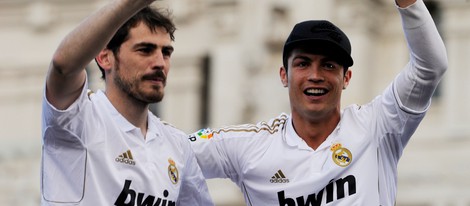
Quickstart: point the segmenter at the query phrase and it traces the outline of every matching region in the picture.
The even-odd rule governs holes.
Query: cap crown
[[[336,26],[330,22],[325,20],[309,20],[296,24],[285,43],[283,51],[283,61],[285,68],[287,65],[287,60],[291,51],[296,47],[301,46],[307,46],[312,49],[336,59],[345,66],[348,67],[353,65],[353,60],[351,56],[351,45],[349,40],[345,33]]]

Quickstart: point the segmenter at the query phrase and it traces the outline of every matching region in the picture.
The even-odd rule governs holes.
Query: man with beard
[[[291,114],[283,114],[266,122],[261,122],[255,125],[243,125],[214,129],[203,129],[189,137],[204,174],[208,178],[229,178],[241,188],[247,205],[311,206],[316,205],[374,205],[391,206],[395,204],[397,185],[397,164],[407,143],[423,118],[429,106],[434,91],[447,68],[446,50],[432,19],[422,0],[396,0],[406,39],[410,50],[410,61],[387,88],[377,97],[364,106],[352,105],[342,109],[340,105],[342,92],[349,84],[352,71],[348,68],[353,65],[350,42],[347,36],[331,22],[319,20],[304,21],[295,26],[284,45],[283,58],[284,65],[279,70],[282,85],[288,89],[291,110]]]
[[[41,184],[42,194],[42,205],[166,205],[213,205],[200,169],[184,133],[162,122],[149,111],[149,104],[162,101],[172,53],[175,27],[172,21],[165,15],[149,6],[154,0],[114,0],[87,18],[65,37],[53,56],[46,80],[43,105],[43,151]],[[95,93],[88,91],[87,78],[85,67],[94,57],[98,64],[105,80],[106,90]]]

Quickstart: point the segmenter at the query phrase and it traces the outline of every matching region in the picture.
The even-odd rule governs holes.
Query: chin
[[[153,103],[157,103],[162,101],[164,96],[164,92],[163,89],[153,89],[149,91],[141,93],[143,98],[148,102]]]
[[[163,95],[159,95],[157,96],[152,96],[148,98],[147,99],[149,103],[157,103],[162,101],[163,99]]]
[[[153,103],[157,103],[162,101],[164,96],[163,93],[159,92],[155,93],[140,93],[140,95],[136,96],[135,97],[141,101],[149,104]]]

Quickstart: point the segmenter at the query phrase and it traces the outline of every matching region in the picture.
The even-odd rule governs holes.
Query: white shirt
[[[176,205],[213,205],[208,193],[206,184],[196,160],[184,133],[162,122],[149,111],[148,124],[148,130],[145,139],[139,129],[127,121],[112,105],[104,93],[100,91],[96,94],[88,93],[85,86],[80,97],[67,109],[63,111],[55,109],[47,100],[44,94],[43,109],[43,151],[41,184],[42,188],[42,205],[82,205],[86,206],[95,205],[163,205],[167,206]]]
[[[243,125],[212,130],[208,129],[202,130],[190,137],[199,162],[206,178],[229,178],[239,186],[244,194],[247,205],[323,205],[330,203],[345,205],[393,205],[396,191],[396,166],[407,141],[422,118],[424,114],[415,115],[404,112],[396,103],[392,90],[390,88],[382,95],[366,106],[350,106],[343,110],[340,123],[327,139],[315,150],[309,147],[295,132],[289,115],[283,114],[266,122],[261,122],[255,125]]]
[[[352,105],[342,110],[339,124],[323,143],[314,151],[294,131],[290,115],[283,114],[266,122],[227,127],[219,129],[202,129],[189,137],[199,163],[206,178],[229,178],[241,188],[247,204],[251,206],[269,205],[292,206],[328,205],[391,206],[395,204],[397,181],[397,165],[404,148],[425,114],[430,102],[430,98],[446,67],[445,49],[429,14],[421,0],[413,5],[400,11],[404,22],[405,33],[412,53],[410,62],[389,87],[379,96],[369,103],[362,106]]]

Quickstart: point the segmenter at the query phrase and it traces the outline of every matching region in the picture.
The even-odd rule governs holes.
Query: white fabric
[[[42,205],[165,205],[199,205],[203,206],[212,205],[204,179],[190,146],[184,133],[162,122],[149,111],[148,130],[145,140],[140,130],[128,122],[112,105],[103,92],[87,94],[86,85],[79,99],[65,111],[57,110],[49,103],[44,94],[43,109],[43,151],[41,184],[42,188]],[[169,175],[176,174],[174,167],[177,171],[177,181],[173,182]],[[168,172],[171,168],[173,173]]]
[[[261,122],[256,125],[245,125],[214,130],[206,129],[190,136],[193,148],[206,178],[229,178],[239,186],[244,194],[247,205],[315,205],[331,203],[343,205],[393,205],[396,191],[396,168],[398,160],[408,139],[425,114],[415,115],[404,112],[396,103],[390,86],[385,93],[369,104],[362,106],[351,106],[342,111],[340,124],[335,130],[317,150],[312,149],[293,131],[290,115],[282,114],[266,123]],[[330,148],[336,143],[340,143],[342,148],[348,149],[351,153],[352,162],[344,168],[333,161],[333,152]],[[280,169],[289,183],[276,183],[270,182]],[[204,137],[208,135],[213,135],[210,139]]]
[[[402,20],[403,27],[410,52],[410,60],[403,71],[397,77],[395,81],[396,91],[399,97],[398,99],[404,107],[402,108],[412,113],[420,113],[424,111],[429,107],[431,98],[447,67],[447,53],[443,42],[438,32],[434,22],[426,8],[422,0],[418,0],[415,4],[405,9],[399,8]]]
[[[288,206],[301,205],[374,205],[391,206],[395,204],[397,184],[397,165],[404,148],[425,114],[431,94],[445,69],[445,57],[436,57],[446,52],[441,43],[426,44],[430,41],[441,41],[436,29],[429,24],[432,20],[421,0],[406,9],[399,9],[404,20],[406,39],[411,39],[412,59],[400,76],[379,96],[369,103],[362,106],[352,105],[341,111],[341,119],[335,130],[329,136],[316,150],[311,149],[297,134],[293,128],[290,115],[283,114],[266,122],[261,122],[254,125],[249,124],[218,129],[203,129],[189,136],[198,161],[206,178],[229,178],[241,188],[248,206],[272,205]],[[413,35],[429,33],[431,38],[422,38]],[[426,47],[416,46],[415,44],[430,45]]]

